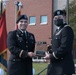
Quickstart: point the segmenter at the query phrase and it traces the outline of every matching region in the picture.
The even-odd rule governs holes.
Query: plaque
[[[39,50],[37,51],[36,52],[36,56],[44,57],[45,55],[45,51]]]

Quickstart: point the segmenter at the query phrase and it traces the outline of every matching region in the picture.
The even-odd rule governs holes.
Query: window
[[[40,19],[41,20],[40,23],[43,24],[47,24],[47,16],[41,16]]]
[[[47,44],[48,43],[44,41],[41,41],[37,42],[37,45]]]
[[[29,18],[29,25],[35,25],[36,23],[36,17],[32,16]]]

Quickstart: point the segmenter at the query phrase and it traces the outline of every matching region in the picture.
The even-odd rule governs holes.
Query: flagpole
[[[15,1],[15,25],[16,25],[17,13],[18,9],[19,11],[18,3],[19,5],[19,1]]]
[[[6,7],[6,1],[3,1],[3,9],[7,8]]]
[[[19,10],[21,10],[22,6],[22,3],[20,1],[18,5],[19,6]]]
[[[16,21],[18,17],[19,15],[20,17],[21,13],[22,4],[23,3],[19,2],[14,3],[16,4],[15,14],[16,18],[15,19],[15,29],[18,29],[18,24],[17,26]]]

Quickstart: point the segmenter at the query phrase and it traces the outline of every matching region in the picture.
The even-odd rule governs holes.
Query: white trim
[[[53,51],[53,56],[57,59],[58,59],[55,54]]]
[[[23,52],[23,51],[22,49],[19,55],[20,58],[21,56]]]
[[[44,23],[40,23],[40,25],[46,25],[48,23],[46,22],[42,22]]]
[[[36,23],[31,23],[28,25],[36,25]]]
[[[55,34],[57,35],[61,34],[60,33],[63,29],[64,28],[70,25],[66,25],[57,33]]]

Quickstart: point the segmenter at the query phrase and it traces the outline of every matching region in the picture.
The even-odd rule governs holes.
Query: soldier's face
[[[18,29],[25,30],[26,30],[26,29],[28,25],[28,20],[22,19],[18,22]]]
[[[59,16],[55,16],[54,19],[55,20],[59,19],[63,19],[64,17],[61,15],[57,15]]]
[[[56,15],[58,16],[54,16],[54,24],[59,27],[66,23],[66,20],[64,15]]]
[[[64,22],[66,21],[66,17],[62,15],[57,15],[59,16],[55,16],[54,19],[55,20],[59,19],[63,19],[63,23]]]

